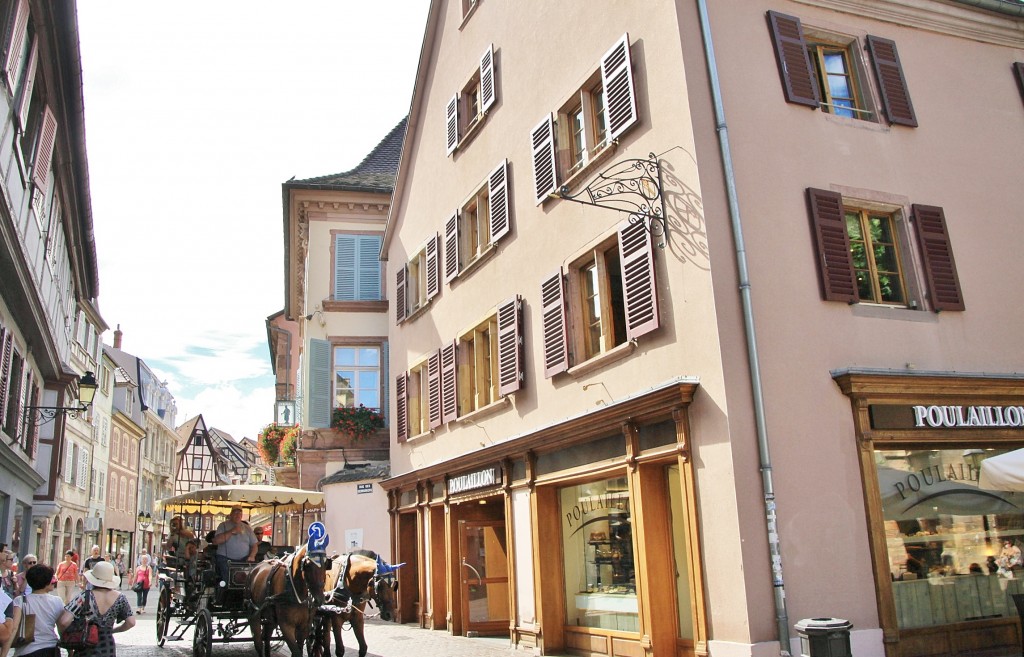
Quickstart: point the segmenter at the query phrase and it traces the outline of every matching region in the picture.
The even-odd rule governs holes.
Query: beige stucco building
[[[1024,361],[1020,349],[1020,232],[1012,228],[1024,198],[1018,179],[1024,145],[1024,11],[1018,2],[779,0],[775,2],[528,3],[432,2],[385,236],[391,388],[393,558],[402,562],[401,620],[460,634],[497,634],[544,654],[769,655],[798,650],[796,623],[815,616],[849,620],[854,655],[923,655],[1020,648],[1020,626],[1011,596],[1024,591],[1005,552],[1024,538],[1024,517],[1014,492],[978,488],[984,461],[1024,446]]]

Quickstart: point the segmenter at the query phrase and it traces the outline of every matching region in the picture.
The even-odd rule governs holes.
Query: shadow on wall
[[[706,227],[701,197],[674,174],[674,168],[671,163],[659,156],[662,180],[662,192],[666,207],[665,212],[668,225],[667,250],[681,262],[689,262],[704,270],[710,269]]]

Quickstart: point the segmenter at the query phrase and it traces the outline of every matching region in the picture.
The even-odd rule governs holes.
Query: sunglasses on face
[[[24,563],[29,566],[37,564],[37,562],[35,561],[25,561]]]

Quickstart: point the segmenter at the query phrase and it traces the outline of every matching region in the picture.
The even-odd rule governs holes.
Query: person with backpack
[[[74,650],[75,657],[116,657],[116,645],[112,634],[126,631],[135,626],[136,621],[129,600],[119,591],[120,579],[112,563],[102,560],[84,575],[93,588],[80,593],[66,605],[58,621],[58,627],[62,633],[70,626],[76,616],[91,615],[99,627],[99,643],[93,647]]]

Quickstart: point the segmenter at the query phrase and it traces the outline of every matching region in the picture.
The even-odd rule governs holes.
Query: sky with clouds
[[[262,0],[143,2],[136,0],[78,0],[91,194],[99,269],[99,308],[110,328],[103,340],[112,345],[114,328],[121,326],[124,351],[140,357],[167,383],[177,402],[179,424],[201,412],[209,426],[250,438],[273,419],[274,388],[264,320],[283,308],[283,216],[281,184],[293,176],[300,179],[346,171],[356,165],[408,112],[428,0],[297,0],[285,3]]]

